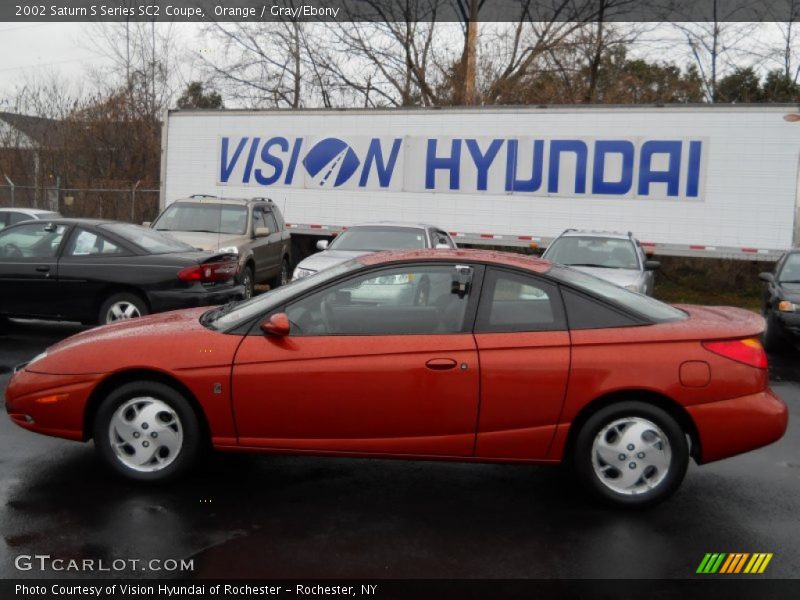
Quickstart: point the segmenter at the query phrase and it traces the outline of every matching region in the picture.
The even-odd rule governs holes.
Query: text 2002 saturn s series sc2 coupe
[[[768,387],[766,356],[757,338],[764,326],[762,317],[737,308],[672,307],[582,273],[538,259],[511,254],[462,250],[416,250],[369,254],[245,302],[214,309],[189,309],[101,327],[66,339],[15,372],[6,391],[7,409],[13,422],[32,431],[77,440],[93,439],[100,454],[116,471],[138,480],[166,480],[185,472],[207,442],[221,450],[533,463],[569,462],[589,489],[601,498],[620,505],[643,506],[665,499],[682,483],[690,455],[700,464],[735,455],[779,440],[787,427],[787,409]]]

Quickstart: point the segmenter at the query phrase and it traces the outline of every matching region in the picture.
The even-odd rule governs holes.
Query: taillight
[[[208,283],[225,281],[234,278],[238,271],[238,263],[229,261],[196,265],[184,268],[178,273],[178,277],[181,281]]]
[[[734,340],[711,341],[703,342],[703,346],[708,350],[714,353],[744,364],[758,368],[764,369],[768,367],[767,356],[758,338],[757,337]]]

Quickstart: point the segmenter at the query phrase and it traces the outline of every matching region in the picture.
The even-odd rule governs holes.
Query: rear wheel
[[[101,404],[94,422],[94,442],[99,455],[114,471],[130,479],[145,481],[167,481],[178,477],[191,467],[197,458],[201,447],[201,437],[198,419],[188,401],[174,389],[162,383],[147,381],[138,381],[123,385],[110,394]]]
[[[685,434],[675,419],[664,410],[645,402],[627,401],[607,406],[591,416],[581,428],[576,441],[573,459],[576,472],[583,483],[595,496],[612,505],[637,508],[654,505],[664,500],[676,491],[684,477],[688,466],[689,450]]]
[[[284,257],[282,261],[280,272],[270,282],[270,289],[272,289],[285,285],[289,283],[290,275],[290,267],[289,263],[288,258]]]
[[[126,320],[146,315],[149,313],[147,305],[142,298],[133,293],[127,292],[111,295],[101,306],[98,317],[99,324],[107,324],[122,320]]]
[[[788,344],[784,335],[782,329],[779,319],[772,311],[768,311],[766,317],[766,327],[762,335],[762,342],[765,350],[769,352],[779,352],[786,349]]]

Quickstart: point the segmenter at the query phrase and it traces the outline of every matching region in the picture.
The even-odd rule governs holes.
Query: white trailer
[[[333,234],[356,222],[385,220],[433,223],[451,232],[458,243],[544,247],[565,228],[633,231],[646,248],[658,254],[772,260],[799,242],[800,116],[795,105],[669,106],[659,107],[528,107],[378,110],[184,110],[168,112],[162,138],[161,208],[177,199],[199,193],[230,197],[269,196],[281,207],[294,236]]]

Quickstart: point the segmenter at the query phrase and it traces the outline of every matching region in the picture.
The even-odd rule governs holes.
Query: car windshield
[[[152,254],[163,254],[175,252],[197,251],[194,247],[154,230],[137,225],[121,223],[114,223],[101,225],[100,227],[111,232],[136,245],[146,252]]]
[[[782,283],[800,283],[800,253],[794,253],[787,256],[779,275],[778,281]]]
[[[387,227],[354,227],[340,234],[330,245],[329,249],[352,251],[372,251],[425,248],[425,230],[417,228]]]
[[[312,288],[320,285],[345,273],[359,269],[364,266],[357,260],[351,260],[320,272],[291,282],[245,301],[240,302],[215,309],[204,314],[200,321],[207,327],[218,330],[227,330],[260,314],[265,314],[272,308],[280,305],[290,298]]]
[[[170,205],[160,216],[153,225],[153,229],[169,231],[201,232],[242,235],[246,233],[248,211],[244,206],[232,204],[189,202],[177,202]]]
[[[547,274],[557,280],[609,301],[614,304],[621,306],[653,322],[664,322],[678,320],[686,318],[686,313],[676,308],[645,295],[633,292],[604,280],[576,270],[555,265]]]
[[[565,236],[559,238],[552,243],[546,254],[546,258],[552,262],[572,266],[581,266],[607,268],[632,269],[638,269],[639,266],[634,244],[630,239],[611,238],[592,236]]]

